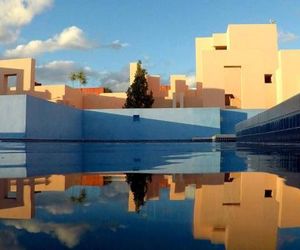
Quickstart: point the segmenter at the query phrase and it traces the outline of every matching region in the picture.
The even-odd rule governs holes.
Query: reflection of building
[[[187,77],[183,75],[170,75],[170,85],[161,85],[160,76],[154,75],[147,75],[149,87],[153,94],[155,100],[154,107],[159,108],[194,107],[261,108],[269,108],[289,98],[299,92],[300,88],[296,83],[299,78],[299,72],[297,66],[300,62],[300,51],[278,51],[277,40],[277,30],[275,24],[256,25],[229,25],[226,33],[214,33],[212,37],[196,38],[196,49],[195,53],[196,61],[196,79],[194,88],[190,88]],[[16,94],[27,93],[51,101],[85,109],[116,108],[122,108],[126,98],[126,93],[104,93],[103,87],[86,89],[72,88],[65,85],[46,85],[35,82],[35,61],[31,59],[19,59],[15,60],[0,60],[0,94]],[[132,84],[137,67],[134,62],[130,67],[130,81]]]
[[[34,200],[34,193],[56,191],[64,191],[71,187],[76,185],[91,186],[102,186],[106,183],[110,181],[110,176],[86,174],[73,174],[69,175],[52,175],[48,176],[31,178],[21,179],[0,179],[0,218],[7,219],[29,219],[33,217],[35,209],[34,208],[35,205]]]
[[[227,249],[276,249],[278,228],[300,227],[300,219],[298,215],[300,207],[300,192],[298,188],[286,185],[283,179],[276,175],[264,173],[219,173],[215,174],[186,174],[164,175],[152,175],[146,191],[145,202],[159,202],[161,189],[169,189],[169,200],[178,201],[188,199],[194,199],[193,224],[193,235],[195,239],[202,239],[209,240],[213,243],[224,244]],[[34,192],[64,191],[73,186],[89,186],[100,187],[112,182],[126,182],[126,176],[113,174],[72,174],[70,175],[55,175],[23,179],[1,179],[0,184],[0,218],[23,219],[30,219],[34,214]],[[133,192],[129,191],[128,196],[128,212],[137,211],[133,199]]]
[[[276,249],[278,228],[300,227],[300,218],[298,214],[300,203],[300,193],[298,188],[285,185],[284,180],[276,175],[261,173],[228,173],[224,174],[194,175],[154,175],[148,189],[150,193],[146,199],[159,199],[159,188],[169,187],[170,191],[169,196],[170,200],[183,200],[192,196],[189,187],[194,187],[192,194],[194,198],[194,217],[193,234],[196,239],[204,239],[209,240],[214,243],[225,244],[226,249]]]

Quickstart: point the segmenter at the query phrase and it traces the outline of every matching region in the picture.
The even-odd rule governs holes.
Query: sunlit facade
[[[160,75],[147,75],[149,90],[153,92],[154,100],[153,108],[213,107],[250,109],[257,108],[269,108],[300,92],[299,82],[300,76],[298,68],[300,61],[300,50],[278,50],[277,33],[276,24],[249,24],[247,25],[229,25],[226,33],[216,33],[209,37],[202,37],[196,38],[195,47],[195,81],[192,88],[187,76],[183,75],[171,75],[169,84],[165,85],[161,84]],[[63,84],[53,85],[35,83],[35,59],[0,60],[0,94],[28,94],[52,101],[83,109],[122,108],[126,99],[126,93],[104,93],[104,88],[73,88]],[[130,63],[128,87],[133,81],[138,63]],[[12,77],[14,83],[11,87]]]

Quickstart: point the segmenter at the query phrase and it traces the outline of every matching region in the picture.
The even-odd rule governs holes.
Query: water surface
[[[34,143],[0,143],[0,248],[7,249],[175,249],[300,249],[300,188],[299,157],[300,147],[296,145],[238,145],[234,143],[221,144],[201,143],[150,143],[120,144]]]

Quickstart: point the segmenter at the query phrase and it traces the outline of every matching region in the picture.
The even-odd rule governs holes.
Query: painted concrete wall
[[[220,109],[216,108],[187,108],[183,109],[125,109],[103,110],[85,110],[83,114],[84,125],[83,128],[83,135],[85,139],[90,140],[189,140],[193,137],[208,137],[220,133]],[[134,121],[133,115],[138,115],[140,116],[139,120]]]
[[[240,122],[248,119],[264,111],[264,109],[221,109],[221,134],[235,134],[235,125]]]
[[[72,108],[64,105],[59,105],[37,98],[31,96],[27,96],[26,123],[26,138],[35,139],[41,139],[76,140],[80,140],[82,136],[82,111],[77,109]]]
[[[26,95],[17,95],[11,96],[5,95],[0,97],[0,120],[1,118],[0,127],[0,138],[26,138]]]
[[[65,105],[60,105],[31,96],[21,95],[8,95],[4,96],[0,96],[0,115],[4,122],[0,123],[0,138],[5,138],[59,140],[92,140],[115,141],[124,140],[190,140],[194,137],[210,137],[216,134],[225,133],[234,133],[234,127],[236,123],[246,119],[259,112],[259,110],[221,110],[218,108],[179,108],[175,109],[171,108],[167,109],[112,109],[90,110],[80,110],[69,107]]]

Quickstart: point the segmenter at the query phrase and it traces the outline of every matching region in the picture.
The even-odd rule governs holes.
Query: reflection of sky
[[[83,249],[193,249],[222,249],[225,247],[218,245],[213,245],[207,241],[194,240],[192,231],[193,211],[193,200],[177,201],[170,201],[168,195],[168,189],[161,189],[161,198],[157,201],[146,201],[145,205],[139,213],[130,213],[127,211],[128,203],[128,187],[125,187],[126,183],[112,183],[101,188],[91,187],[85,187],[87,194],[87,199],[81,204],[74,203],[70,201],[70,196],[79,194],[81,187],[74,187],[65,192],[47,192],[36,194],[36,205],[37,209],[35,218],[31,220],[6,220],[2,221],[1,229],[4,229],[3,234],[5,233],[10,236],[11,245],[15,244],[18,249],[26,248],[35,249],[40,249],[43,245],[50,249],[78,248]],[[58,207],[62,208],[61,212],[56,212],[59,211]]]

